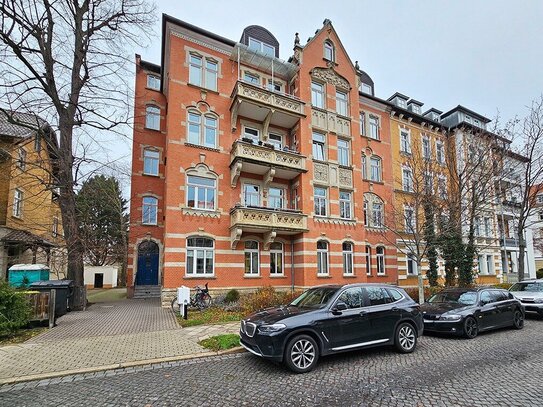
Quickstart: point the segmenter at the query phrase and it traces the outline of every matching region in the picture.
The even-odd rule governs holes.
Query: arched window
[[[324,42],[324,59],[334,62],[335,60],[335,51],[334,46],[331,41],[328,41],[328,40]]]
[[[270,275],[281,275],[284,273],[283,266],[283,244],[279,242],[275,242],[270,245]]]
[[[328,255],[328,243],[325,241],[317,241],[317,274],[323,276],[329,274]]]
[[[144,164],[143,173],[146,175],[159,175],[159,167],[160,151],[150,148],[145,148],[143,152],[143,156]]]
[[[378,246],[376,249],[377,270],[377,274],[380,275],[384,275],[385,273],[385,248],[382,246]]]
[[[188,134],[187,139],[188,143],[212,148],[217,148],[218,146],[217,140],[218,128],[218,120],[216,116],[212,114],[203,114],[195,110],[188,110]]]
[[[146,107],[146,118],[145,127],[148,129],[156,130],[160,130],[160,108],[157,107],[152,105],[150,105]]]
[[[158,216],[158,199],[154,197],[150,196],[144,196],[142,204],[142,223],[146,225],[156,225]]]
[[[353,263],[353,244],[350,242],[345,242],[342,244],[343,264],[343,274],[346,275],[352,275],[354,274]]]
[[[212,239],[203,237],[188,237],[187,242],[186,275],[193,275],[210,276],[214,275],[214,242]]]
[[[245,241],[245,275],[259,275],[259,243],[256,241]]]
[[[367,227],[378,228],[384,228],[384,204],[381,198],[373,193],[364,193],[364,222]]]

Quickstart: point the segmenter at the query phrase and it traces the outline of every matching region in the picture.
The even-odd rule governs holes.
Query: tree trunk
[[[525,277],[525,260],[525,255],[526,243],[524,237],[522,233],[519,233],[519,247],[518,268],[518,279],[519,281],[523,281]]]

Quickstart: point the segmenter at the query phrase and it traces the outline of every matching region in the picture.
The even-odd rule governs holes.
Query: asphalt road
[[[541,376],[543,369],[543,320],[529,319],[522,331],[506,329],[481,335],[473,340],[437,337],[422,337],[414,354],[402,355],[389,348],[354,352],[323,358],[315,370],[305,375],[294,375],[284,368],[262,360],[247,353],[60,378],[46,381],[0,387],[0,406],[286,406],[460,406],[543,406]]]

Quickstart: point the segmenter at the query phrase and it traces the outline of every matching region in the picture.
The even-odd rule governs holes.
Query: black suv
[[[304,373],[314,368],[320,356],[351,350],[382,345],[395,345],[400,352],[409,353],[415,349],[418,337],[423,333],[423,322],[419,307],[402,289],[393,286],[373,284],[352,284],[319,286],[307,290],[287,306],[259,311],[241,321],[240,344],[253,354],[268,359],[285,363],[293,372]]]

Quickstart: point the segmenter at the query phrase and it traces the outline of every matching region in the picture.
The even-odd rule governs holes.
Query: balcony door
[[[249,184],[244,184],[244,205],[247,206],[261,207],[260,191],[260,187],[259,185]]]

